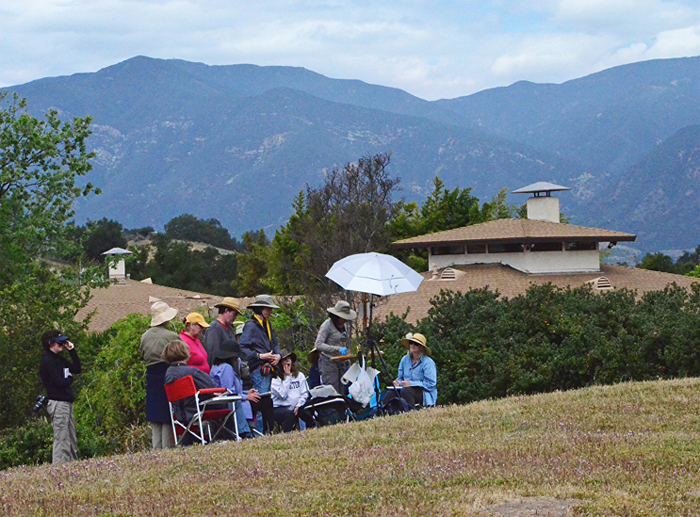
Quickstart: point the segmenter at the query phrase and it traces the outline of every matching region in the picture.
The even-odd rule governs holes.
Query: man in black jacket
[[[40,363],[39,374],[47,393],[47,410],[51,419],[54,437],[52,463],[57,464],[77,460],[77,440],[74,421],[73,410],[74,395],[72,389],[73,375],[82,372],[80,360],[73,344],[57,330],[46,331],[42,337],[42,346],[45,350],[45,354]],[[70,357],[70,361],[61,354],[64,348],[68,350]]]

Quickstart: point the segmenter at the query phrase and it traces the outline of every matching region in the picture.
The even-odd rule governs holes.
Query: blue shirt
[[[244,396],[243,400],[241,401],[246,419],[253,419],[251,404],[245,397],[248,391],[243,391],[242,382],[235,372],[232,366],[227,363],[222,363],[217,365],[212,366],[210,376],[213,381],[218,387],[222,387],[228,390],[233,394]]]
[[[435,405],[437,397],[437,371],[435,362],[430,357],[426,356],[421,357],[417,364],[414,365],[409,352],[402,359],[399,365],[397,381],[401,381],[405,380],[410,381],[410,385],[422,388],[423,392],[423,406],[429,406]]]

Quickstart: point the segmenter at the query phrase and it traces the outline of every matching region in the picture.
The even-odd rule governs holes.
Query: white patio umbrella
[[[423,280],[422,276],[393,256],[377,253],[364,253],[349,256],[337,261],[325,275],[346,290],[383,296],[415,291]]]

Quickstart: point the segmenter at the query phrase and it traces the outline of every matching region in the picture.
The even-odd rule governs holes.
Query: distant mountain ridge
[[[160,226],[182,212],[219,219],[234,235],[263,227],[273,230],[289,216],[293,196],[307,184],[318,185],[326,168],[343,165],[365,154],[390,151],[392,155],[391,173],[401,177],[402,195],[411,200],[423,200],[437,174],[450,186],[474,187],[474,193],[484,201],[504,187],[512,190],[538,180],[552,181],[574,187],[574,194],[562,194],[562,209],[578,224],[640,233],[640,246],[647,250],[696,247],[700,237],[695,231],[700,213],[690,204],[668,197],[669,209],[648,220],[620,207],[647,205],[651,199],[632,181],[662,182],[672,174],[672,152],[648,162],[681,129],[700,124],[700,58],[649,61],[615,68],[559,85],[520,83],[456,99],[427,102],[398,89],[372,85],[356,80],[331,79],[302,68],[245,65],[211,66],[179,60],[161,60],[139,56],[92,73],[44,79],[10,88],[27,98],[33,115],[54,107],[65,117],[91,115],[96,119],[90,143],[98,154],[91,179],[104,193],[77,206],[79,219],[110,217],[129,227]],[[680,216],[689,222],[689,231],[680,233],[669,230]],[[691,141],[679,137],[668,144],[678,152]],[[523,204],[525,197],[511,197],[508,202]],[[640,176],[647,162],[655,168]],[[655,225],[668,230],[653,232]]]

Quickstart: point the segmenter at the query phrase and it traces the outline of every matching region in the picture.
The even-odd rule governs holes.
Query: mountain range
[[[43,79],[8,88],[27,98],[33,116],[55,108],[63,118],[91,115],[94,119],[90,145],[97,155],[89,180],[104,192],[75,205],[78,221],[108,217],[132,228],[149,225],[159,228],[180,213],[217,219],[235,235],[260,228],[273,231],[290,216],[292,198],[307,185],[320,185],[326,171],[371,153],[392,152],[390,174],[401,178],[401,197],[421,202],[432,189],[432,180],[437,174],[449,188],[468,187],[484,202],[504,187],[513,190],[537,181],[548,181],[572,187],[572,192],[560,194],[562,209],[574,223],[636,233],[640,250],[692,249],[700,243],[697,179],[700,169],[700,61],[699,57],[650,61],[617,67],[558,85],[522,82],[454,99],[428,102],[400,90],[352,80],[332,79],[302,68],[243,65],[213,66],[193,62],[136,57],[96,72]],[[525,197],[509,196],[510,203],[523,204]]]

